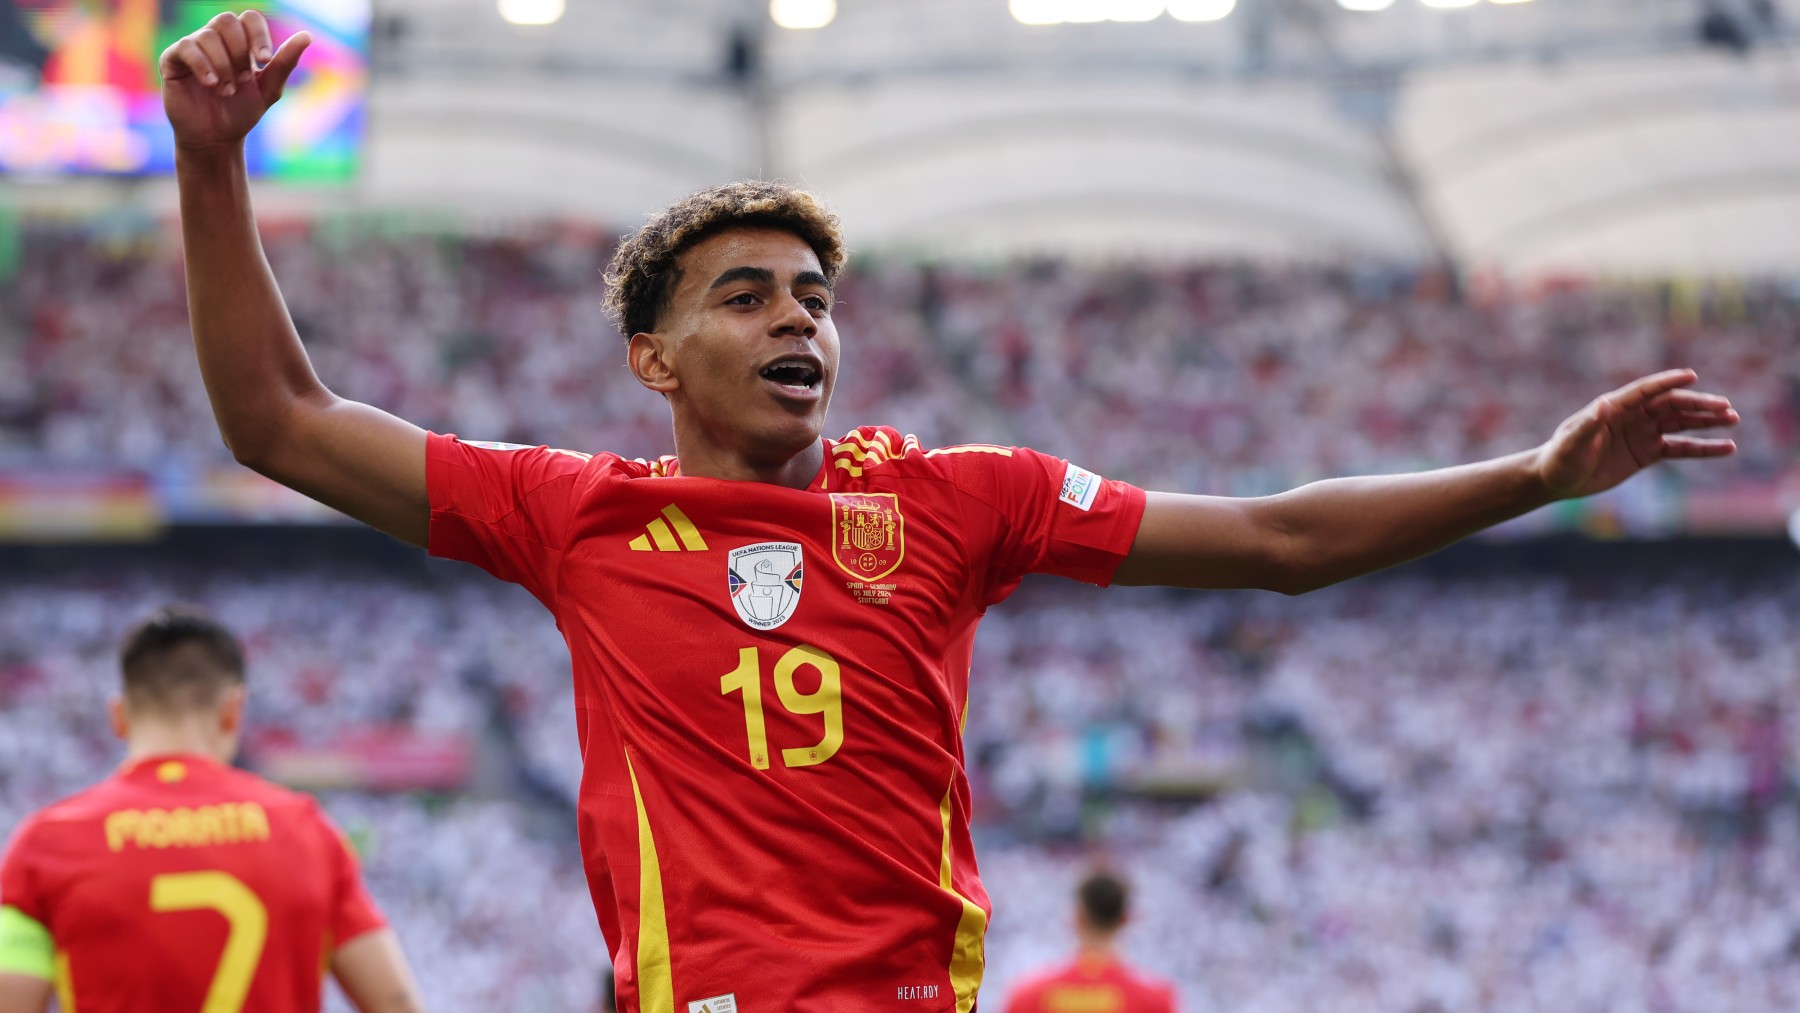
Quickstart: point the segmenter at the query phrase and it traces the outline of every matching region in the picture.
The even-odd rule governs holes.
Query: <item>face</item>
[[[698,439],[757,464],[780,464],[819,440],[838,367],[839,343],[832,317],[833,294],[811,246],[793,234],[772,228],[732,229],[703,240],[680,256],[681,277],[655,333],[632,336],[630,362],[642,383],[669,396],[679,440]]]

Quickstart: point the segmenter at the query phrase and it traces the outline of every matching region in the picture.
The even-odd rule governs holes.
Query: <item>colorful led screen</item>
[[[233,4],[179,0],[0,0],[0,171],[31,174],[85,173],[137,175],[167,172],[173,168],[173,138],[161,109],[157,61],[162,49],[222,11],[257,7],[269,18],[277,43],[303,28],[314,37],[284,95],[249,138],[247,148],[251,172],[279,179],[313,182],[344,182],[356,173],[363,140],[366,109],[370,0],[270,0]]]

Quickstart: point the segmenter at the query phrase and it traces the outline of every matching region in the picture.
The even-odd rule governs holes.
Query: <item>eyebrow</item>
[[[737,266],[729,269],[720,274],[710,285],[708,291],[713,291],[737,281],[750,281],[773,288],[777,284],[775,273],[766,268],[751,266]],[[829,279],[819,271],[803,270],[794,277],[794,286],[816,285],[832,292],[833,287]]]

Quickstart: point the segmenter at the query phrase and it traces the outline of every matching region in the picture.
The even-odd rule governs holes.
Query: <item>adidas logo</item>
[[[631,550],[636,551],[707,551],[709,547],[692,521],[673,503],[661,509],[662,517],[650,521],[647,526],[647,533],[637,536],[628,543]]]

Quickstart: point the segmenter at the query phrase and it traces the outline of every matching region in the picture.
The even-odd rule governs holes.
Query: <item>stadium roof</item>
[[[1442,10],[1403,0],[1382,11],[1347,12],[1334,0],[1241,0],[1222,21],[1021,25],[1003,0],[838,0],[835,21],[810,32],[775,28],[764,0],[646,0],[575,4],[552,26],[508,25],[491,0],[387,0],[380,8],[366,178],[348,195],[287,194],[279,202],[475,209],[481,214],[568,213],[623,227],[679,193],[753,173],[819,188],[844,215],[855,247],[983,255],[1017,253],[1448,257],[1471,266],[1635,272],[1764,272],[1800,269],[1800,93],[1794,32],[1765,10],[1770,0],[1539,0]]]

